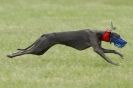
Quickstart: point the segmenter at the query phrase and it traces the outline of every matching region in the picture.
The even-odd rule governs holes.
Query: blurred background
[[[133,86],[132,81],[133,83],[133,68],[132,70],[133,64],[133,54],[132,56],[133,48],[133,40],[132,42],[133,37],[132,32],[133,34],[133,1],[131,0],[70,0],[0,0],[0,88],[132,88]],[[107,48],[114,49],[124,54],[125,58],[123,61],[120,57],[113,54],[106,54],[114,61],[120,63],[120,66],[113,66],[104,61],[102,58],[93,52],[92,48],[82,51],[78,51],[74,49],[61,45],[54,46],[47,52],[43,56],[27,55],[13,59],[6,58],[6,55],[14,51],[18,48],[23,48],[29,45],[35,41],[38,37],[45,33],[57,32],[66,31],[86,29],[88,28],[94,30],[94,29],[101,30],[105,30],[105,28],[110,27],[109,23],[111,19],[117,28],[118,29],[114,31],[118,33],[128,42],[127,46],[122,49],[115,48],[114,46],[107,43],[103,43],[103,47]]]

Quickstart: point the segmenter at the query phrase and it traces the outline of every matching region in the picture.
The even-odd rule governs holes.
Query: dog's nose
[[[120,38],[115,41],[116,44],[115,45],[119,48],[123,48],[127,43],[124,39]]]

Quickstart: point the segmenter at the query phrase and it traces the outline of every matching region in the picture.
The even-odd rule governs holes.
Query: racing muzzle
[[[119,48],[123,48],[127,43],[125,40],[120,37],[118,38],[114,36],[112,36],[110,37],[110,41],[112,44],[113,42],[115,46]]]

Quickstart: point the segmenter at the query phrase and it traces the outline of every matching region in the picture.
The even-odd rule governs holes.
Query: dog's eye
[[[115,35],[116,38],[120,38],[120,35]]]
[[[118,38],[120,38],[120,35],[118,35]]]

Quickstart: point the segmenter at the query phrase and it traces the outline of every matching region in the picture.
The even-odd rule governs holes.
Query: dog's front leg
[[[103,50],[99,48],[95,48],[93,47],[95,52],[100,55],[100,56],[104,58],[104,60],[105,60],[109,63],[113,64],[114,65],[119,65],[119,64],[112,61],[104,54]]]
[[[98,54],[105,60],[109,63],[115,65],[117,65],[118,67],[119,64],[112,61],[105,55],[100,45],[99,46],[99,41],[100,41],[97,37],[95,33],[91,33],[90,36],[91,36],[90,41],[91,44],[95,52]]]
[[[106,49],[102,48],[103,52],[106,53],[113,53],[119,55],[123,60],[123,55],[115,50]]]

